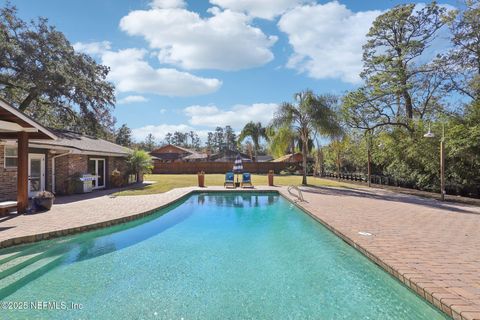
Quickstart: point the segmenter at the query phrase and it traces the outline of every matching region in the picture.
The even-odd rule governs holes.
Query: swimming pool
[[[206,193],[194,194],[146,218],[126,224],[78,235],[0,251],[0,298],[3,302],[2,319],[114,319],[417,319],[446,319],[446,317],[291,203],[276,193],[250,193]],[[10,310],[15,302],[24,310]]]

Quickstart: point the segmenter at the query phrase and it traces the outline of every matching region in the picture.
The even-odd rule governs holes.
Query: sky
[[[336,1],[290,0],[90,0],[75,1],[54,0],[11,0],[18,9],[20,17],[27,20],[40,16],[48,18],[51,24],[64,33],[76,50],[89,54],[99,62],[111,68],[108,80],[115,84],[117,101],[114,112],[118,126],[125,123],[132,129],[134,138],[140,142],[150,132],[161,141],[167,132],[194,130],[205,141],[206,133],[216,127],[230,125],[239,132],[247,121],[258,121],[267,126],[279,104],[285,101],[290,102],[295,93],[308,88],[317,93],[341,94],[362,84],[358,75],[362,68],[362,46],[371,24],[377,16],[395,5],[420,1],[380,0],[350,0]],[[441,4],[456,6],[456,0],[443,0]]]

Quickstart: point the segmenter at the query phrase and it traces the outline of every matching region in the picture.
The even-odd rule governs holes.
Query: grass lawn
[[[116,193],[116,195],[138,195],[162,193],[175,188],[183,187],[196,186],[197,184],[197,175],[185,174],[186,175],[174,174],[153,174],[149,175],[145,175],[144,181],[155,181],[155,183],[141,188],[127,190]],[[308,177],[308,184],[316,186],[351,187],[351,185],[345,183],[318,178]],[[301,185],[302,176],[275,176],[274,181],[274,185]],[[223,186],[224,182],[224,174],[205,174],[205,182],[206,186]],[[252,182],[255,186],[268,185],[268,179],[267,175],[252,175]]]

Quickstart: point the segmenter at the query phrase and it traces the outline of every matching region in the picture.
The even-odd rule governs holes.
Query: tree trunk
[[[38,95],[35,90],[32,90],[28,95],[22,102],[19,107],[19,109],[22,113],[23,112],[29,107],[33,100],[37,98]]]
[[[412,99],[408,91],[407,86],[408,88],[407,77],[407,68],[404,64],[402,60],[398,60],[398,66],[400,70],[400,79],[402,87],[402,95],[405,101],[405,109],[406,115],[408,119],[412,119],[413,117],[413,106]],[[398,51],[399,56],[401,56],[401,51]]]
[[[302,183],[303,185],[307,185],[307,151],[308,147],[307,145],[307,141],[302,139],[302,154],[303,174]]]
[[[408,119],[413,119],[413,109],[412,100],[410,95],[406,89],[404,89],[404,93],[403,93],[405,101],[405,105],[406,115]]]

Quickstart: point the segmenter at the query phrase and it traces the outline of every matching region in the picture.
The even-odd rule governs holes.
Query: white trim
[[[32,153],[28,153],[28,196],[31,197],[35,197],[38,193],[39,192],[45,191],[45,154]],[[32,192],[31,189],[30,181],[31,171],[31,160],[34,160],[32,159],[39,160],[40,160],[40,190],[38,191]]]
[[[126,157],[129,155],[127,154],[113,153],[103,152],[85,151],[80,151],[79,154],[95,156],[107,156],[122,157]]]
[[[14,145],[4,145],[4,168],[7,169],[17,169],[18,167],[18,147]],[[14,147],[17,151],[17,155],[16,157],[8,156],[7,158],[7,148],[11,148]],[[8,158],[16,158],[17,160],[17,165],[13,166],[7,166],[7,162],[6,159]]]
[[[38,132],[38,129],[29,127],[27,128],[23,127],[18,124],[13,122],[0,120],[0,129],[3,133],[3,131],[10,132],[18,132],[22,131],[29,132]]]
[[[73,148],[57,146],[53,146],[48,144],[44,144],[38,143],[33,142],[33,140],[30,140],[29,143],[29,147],[32,148],[36,148],[54,150],[70,150]]]
[[[94,156],[106,156],[123,157],[127,157],[129,153],[115,153],[109,152],[81,150],[78,149],[73,147],[63,146],[57,146],[46,144],[36,143],[31,140],[29,144],[29,147],[33,148],[37,148],[53,150],[70,151],[74,154],[78,154]]]
[[[45,134],[54,140],[58,139],[57,138],[53,133],[28,117],[26,116],[21,112],[4,101],[4,100],[0,99],[0,107],[6,110],[19,118],[32,126],[32,127]]]
[[[94,173],[95,179],[95,187],[92,188],[94,189],[102,189],[106,188],[106,171],[107,159],[103,158],[89,158],[88,161],[95,161],[95,175]],[[98,183],[98,173],[99,161],[103,161],[103,185],[99,186]],[[88,164],[87,162],[87,166],[88,168]]]

